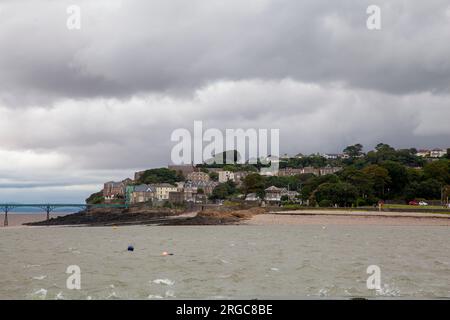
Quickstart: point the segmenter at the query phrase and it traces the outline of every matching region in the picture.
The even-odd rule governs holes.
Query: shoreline
[[[5,227],[4,224],[5,213],[0,213],[0,228],[9,228],[22,227],[24,223],[31,223],[46,220],[46,213],[27,213],[21,212],[19,213],[15,212],[8,212],[8,221],[9,225]],[[72,214],[73,213],[61,212],[50,213],[50,218],[55,218]]]
[[[424,218],[437,218],[450,219],[450,214],[442,212],[443,213],[434,213],[414,211],[376,211],[354,210],[356,209],[348,210],[339,210],[317,209],[312,210],[295,210],[273,211],[269,213],[279,215],[312,216],[329,216],[370,217],[378,217],[401,218],[407,217]]]
[[[379,214],[365,214],[343,213],[338,214],[331,212],[319,213],[270,213],[255,216],[245,222],[246,225],[263,225],[265,226],[274,225],[346,225],[350,226],[359,225],[408,226],[450,226],[450,216],[427,216],[422,214],[416,215],[415,213],[399,215]]]
[[[290,225],[380,225],[405,226],[450,226],[450,214],[444,214],[413,212],[386,212],[343,210],[304,210],[282,211],[270,211],[257,207],[246,209],[207,210],[196,212],[165,212],[157,211],[141,213],[125,213],[110,215],[100,212],[94,215],[81,212],[53,217],[48,221],[36,221],[39,215],[29,215],[33,217],[33,221],[29,221],[22,224],[12,224],[8,227],[0,227],[5,229],[44,226],[74,227],[113,226],[131,226],[135,225],[172,226],[236,225],[251,226]],[[12,221],[16,217],[25,218],[27,215],[17,214],[11,214]]]

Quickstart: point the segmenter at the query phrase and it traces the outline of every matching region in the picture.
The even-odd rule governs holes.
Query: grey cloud
[[[143,1],[103,2],[96,6],[86,1],[79,1],[82,8],[82,31],[68,31],[65,26],[67,1],[41,1],[32,2],[5,2],[2,12],[8,18],[2,21],[0,31],[1,58],[0,95],[6,105],[51,103],[59,98],[110,97],[127,97],[146,92],[189,92],[193,89],[219,79],[238,80],[250,78],[279,79],[290,77],[299,81],[324,83],[338,82],[348,86],[401,94],[421,91],[448,92],[450,80],[450,47],[446,44],[450,34],[450,19],[448,2],[444,0],[395,2],[385,0],[377,2],[382,9],[382,30],[371,32],[366,29],[366,8],[373,1],[346,1],[333,2],[320,0],[308,1],[229,1],[225,4],[219,1]]]
[[[14,150],[38,150],[45,153],[58,151],[44,158],[38,157],[31,163],[52,163],[56,166],[78,169],[111,169],[144,168],[156,165],[167,165],[170,161],[170,149],[175,144],[170,141],[171,132],[178,128],[192,129],[194,120],[203,120],[205,128],[218,128],[222,130],[229,128],[279,128],[281,132],[282,151],[311,153],[339,151],[348,144],[360,142],[370,147],[381,141],[400,147],[421,146],[446,146],[450,130],[446,124],[450,111],[447,107],[450,102],[450,95],[413,94],[401,96],[366,90],[351,90],[341,86],[323,86],[286,79],[282,81],[247,80],[236,82],[229,81],[215,83],[196,91],[192,98],[151,95],[137,97],[127,100],[113,100],[97,99],[86,101],[62,101],[50,109],[42,108],[38,110],[31,109],[24,113],[19,110],[0,109],[0,129],[0,144]],[[26,130],[21,126],[22,122],[27,124]]]
[[[82,30],[69,32],[66,27],[66,7],[74,1],[26,0],[9,0],[0,2],[0,198],[27,198],[27,189],[36,198],[82,198],[101,187],[103,181],[131,176],[134,170],[166,165],[170,162],[171,132],[180,127],[192,130],[193,120],[203,120],[205,128],[280,128],[281,151],[290,153],[337,152],[347,145],[360,142],[369,148],[382,141],[398,147],[447,147],[450,135],[449,122],[450,47],[447,43],[450,35],[450,6],[447,0],[377,1],[382,10],[382,31],[366,30],[366,8],[372,1],[227,0],[123,1],[118,0],[78,1],[82,9]]]

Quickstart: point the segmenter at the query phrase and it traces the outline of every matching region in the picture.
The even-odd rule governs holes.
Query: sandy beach
[[[8,214],[8,226],[11,227],[21,226],[24,223],[28,223],[42,221],[46,219],[46,213],[25,214],[9,213]],[[69,214],[67,213],[53,213],[49,215],[51,218],[55,218],[59,216],[63,216]],[[4,214],[0,214],[0,227],[4,227]]]
[[[243,223],[247,225],[381,225],[404,226],[413,226],[417,225],[430,226],[450,226],[450,215],[446,214],[435,214],[411,212],[405,212],[399,213],[395,212],[376,212],[354,211],[342,211],[322,210],[306,211],[286,211],[263,214],[254,216]]]
[[[150,220],[146,224],[187,225],[222,225],[229,224],[252,225],[375,225],[398,226],[450,226],[450,214],[440,214],[413,212],[384,212],[321,210],[299,210],[295,211],[284,211],[264,213],[254,212],[246,212],[242,211],[242,215],[238,214],[239,218],[233,217],[234,219],[228,220],[226,215],[215,212],[210,213],[206,212],[201,213],[202,218],[198,217],[194,217],[196,213],[189,213],[167,217],[162,220],[157,218],[152,224]],[[43,221],[47,218],[45,214],[8,214],[9,227],[17,227],[21,226],[25,223]],[[66,216],[66,213],[53,213],[50,217]],[[0,226],[3,227],[4,219],[4,215],[0,215]],[[142,224],[133,220],[127,223],[130,225],[137,224]],[[233,211],[229,214],[234,214],[241,213],[241,211]],[[210,219],[204,222],[205,217]],[[187,223],[188,219],[192,222]],[[74,223],[65,223],[69,225]]]

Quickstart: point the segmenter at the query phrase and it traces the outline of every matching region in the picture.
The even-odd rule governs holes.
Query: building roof
[[[343,156],[343,154],[329,153],[325,153],[324,156],[328,156],[339,157]]]
[[[202,188],[203,187],[207,187],[209,186],[214,187],[218,185],[219,184],[218,182],[210,181],[186,181],[184,185],[185,188],[192,187],[198,187]]]
[[[209,175],[208,173],[200,171],[193,171],[195,172],[191,172],[187,175]]]
[[[114,187],[119,187],[123,185],[123,182],[119,182],[109,181],[110,182],[106,182],[105,185],[112,185]]]
[[[142,184],[143,185],[138,185],[134,187],[134,192],[154,192],[156,191],[154,187],[150,185]]]
[[[285,190],[285,188],[280,188],[273,186],[269,187],[264,190],[267,192],[281,192]]]
[[[168,183],[160,183],[158,184],[151,184],[152,187],[157,188],[175,188],[177,187]]]

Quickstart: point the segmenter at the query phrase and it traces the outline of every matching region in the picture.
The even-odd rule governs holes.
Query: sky
[[[194,120],[203,121],[204,128],[280,129],[280,151],[287,154],[326,152],[339,152],[349,144],[362,143],[368,151],[381,141],[398,148],[419,148],[450,147],[450,3],[446,0],[348,0],[334,1],[312,0],[189,0],[97,0],[1,0],[0,5],[0,201],[66,202],[83,201],[90,193],[101,190],[103,182],[131,177],[136,170],[168,165],[173,145],[170,134],[177,128],[193,129]],[[381,30],[369,30],[366,26],[368,5],[377,5],[381,11]],[[68,29],[67,22],[72,15],[66,8],[76,4],[80,9],[80,29]]]

